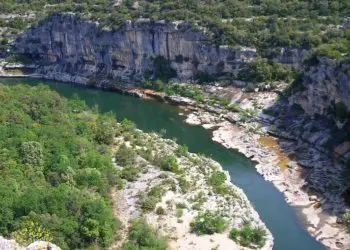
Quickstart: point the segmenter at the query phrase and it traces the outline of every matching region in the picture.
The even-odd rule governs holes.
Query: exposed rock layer
[[[243,62],[251,60],[256,56],[255,49],[238,48],[234,49],[223,46],[217,47],[209,44],[205,35],[201,32],[195,31],[185,24],[179,23],[165,24],[161,22],[155,23],[127,23],[122,30],[115,32],[104,32],[94,23],[87,23],[78,19],[73,15],[61,15],[57,14],[44,21],[37,27],[32,28],[25,33],[16,41],[15,48],[16,52],[25,54],[41,64],[41,73],[53,71],[77,75],[87,78],[101,76],[105,78],[116,79],[120,78],[124,79],[142,77],[145,72],[153,69],[153,59],[157,57],[163,57],[171,62],[171,67],[176,70],[178,79],[189,79],[199,72],[205,72],[209,74],[230,73],[235,72]]]
[[[295,94],[290,98],[291,102],[300,104],[307,114],[312,115],[316,114],[328,116],[334,113],[335,104],[341,102],[346,106],[350,113],[350,68],[347,63],[340,61],[336,61],[326,58],[321,58],[317,64],[310,67],[310,69],[305,71],[302,84],[305,90]]]

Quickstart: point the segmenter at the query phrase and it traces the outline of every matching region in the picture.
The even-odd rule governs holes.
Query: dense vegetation
[[[63,249],[81,249],[92,247],[105,248],[110,244],[116,234],[117,223],[112,214],[111,201],[109,196],[110,190],[117,179],[117,174],[111,162],[111,155],[108,146],[112,141],[116,132],[115,120],[112,115],[101,115],[88,109],[83,102],[73,99],[68,101],[44,86],[30,87],[21,85],[13,86],[0,85],[0,98],[2,104],[0,110],[0,197],[1,201],[0,218],[0,235],[12,237],[24,244],[40,239],[45,240],[51,240]]]

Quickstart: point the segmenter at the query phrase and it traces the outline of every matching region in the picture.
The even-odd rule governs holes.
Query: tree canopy
[[[93,245],[104,248],[110,244],[115,234],[117,223],[113,216],[109,194],[110,188],[116,182],[117,174],[111,162],[111,154],[108,147],[115,135],[116,123],[112,115],[101,115],[88,109],[84,103],[76,99],[66,100],[45,86],[30,87],[22,85],[10,86],[0,85],[0,99],[2,104],[0,110],[0,198],[1,202],[0,217],[0,235],[12,237],[22,243],[29,243],[34,240],[51,240],[63,249],[82,249]]]

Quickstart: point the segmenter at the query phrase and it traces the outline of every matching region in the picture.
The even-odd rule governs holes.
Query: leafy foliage
[[[284,80],[285,81],[292,79],[293,75],[293,73],[290,68],[285,67],[280,64],[276,63],[274,64],[270,64],[262,60],[258,60],[258,61],[247,64],[246,68],[245,68],[239,72],[238,78],[245,81],[258,82],[264,82]]]
[[[52,241],[52,237],[49,231],[45,229],[39,224],[29,219],[25,219],[27,220],[22,221],[19,230],[12,233],[12,237],[20,244],[25,246],[37,240],[48,241]]]
[[[193,222],[191,222],[191,228],[192,232],[194,232],[200,235],[203,234],[209,234],[220,233],[224,231],[227,227],[228,225],[226,221],[219,215],[215,213],[207,211],[207,212],[201,214],[197,216]]]
[[[129,234],[129,240],[123,245],[122,250],[135,250],[137,249],[144,250],[150,249],[155,250],[164,250],[168,249],[168,244],[166,238],[157,234],[155,230],[150,227],[143,218],[135,220],[132,224]]]
[[[245,222],[242,229],[232,229],[229,236],[232,240],[237,241],[243,246],[247,246],[245,247],[251,246],[251,244],[257,245],[259,248],[263,247],[266,241],[266,231],[262,228],[252,228],[249,222]]]
[[[173,156],[168,156],[161,160],[160,164],[160,168],[163,170],[172,172],[177,173],[179,172],[179,166],[178,166],[176,158]]]
[[[110,188],[116,181],[117,173],[111,162],[111,155],[107,146],[114,137],[115,125],[114,117],[110,114],[100,115],[89,110],[83,102],[74,99],[70,101],[63,98],[45,86],[30,87],[21,85],[11,86],[0,85],[0,99],[2,103],[0,110],[0,198],[1,202],[0,217],[0,234],[6,236],[12,235],[21,242],[28,243],[35,239],[51,240],[63,249],[83,249],[92,246],[107,247],[113,240],[117,225],[112,213],[109,196]]]
[[[350,211],[348,210],[347,210],[344,215],[343,217],[345,226],[350,230]]]

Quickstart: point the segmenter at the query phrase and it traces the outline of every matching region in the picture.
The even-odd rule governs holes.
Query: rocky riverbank
[[[242,228],[248,220],[250,229],[259,229],[265,232],[263,243],[259,248],[267,250],[273,248],[273,237],[259,217],[258,213],[254,210],[243,191],[232,184],[228,173],[224,171],[218,163],[208,158],[191,153],[171,140],[162,138],[156,134],[147,134],[137,130],[132,130],[115,139],[114,148],[116,156],[114,160],[115,167],[120,170],[123,177],[127,179],[123,189],[116,191],[113,195],[115,203],[115,214],[121,220],[125,233],[122,233],[124,241],[126,240],[127,230],[133,220],[142,217],[155,229],[160,233],[168,237],[171,249],[195,250],[212,249],[241,249],[239,238],[235,241],[229,238],[229,230]],[[191,226],[198,216],[207,212],[214,213],[225,220],[227,225],[224,231],[207,234],[196,233]],[[133,165],[127,166],[123,163],[131,149],[137,153],[128,160],[133,160]],[[244,249],[253,249],[257,247],[257,242],[252,242],[244,245]],[[223,182],[217,187],[218,175]],[[163,161],[170,163],[170,159],[174,159],[170,165],[166,165]],[[203,225],[207,223],[204,218]],[[124,157],[121,163],[120,157]],[[130,171],[133,175],[127,175]],[[118,249],[117,245],[112,249]],[[123,244],[123,240],[118,243]],[[215,183],[211,180],[215,179]]]
[[[349,249],[350,243],[349,236],[344,226],[340,224],[339,214],[345,210],[343,199],[332,190],[325,189],[320,193],[320,187],[325,184],[323,177],[336,181],[342,172],[338,168],[329,169],[330,161],[326,160],[323,152],[318,150],[305,142],[301,143],[292,136],[285,132],[276,132],[273,125],[277,118],[264,114],[260,114],[260,118],[247,121],[247,117],[239,112],[232,112],[217,106],[210,106],[196,103],[193,99],[177,96],[166,96],[162,93],[143,89],[123,88],[123,92],[143,98],[167,102],[171,104],[184,106],[187,117],[186,122],[192,125],[200,125],[207,129],[213,130],[213,140],[228,148],[237,150],[256,162],[257,171],[267,180],[272,182],[285,195],[287,202],[301,210],[304,215],[304,223],[309,233],[330,249]],[[248,110],[255,106],[258,112],[275,103],[277,96],[274,92],[241,93],[238,89],[238,98],[232,98],[237,103]],[[260,140],[271,132],[281,139],[269,139],[277,142],[278,149],[269,147]],[[300,148],[306,148],[308,153],[301,154]],[[216,92],[227,89],[216,88],[212,91]],[[280,169],[282,162],[288,168]],[[28,75],[32,77],[40,77],[37,75]],[[313,166],[307,168],[304,166]]]
[[[238,121],[240,125],[227,121],[223,115],[219,115],[205,111],[200,108],[189,114],[186,119],[186,123],[193,125],[200,125],[207,129],[213,129],[213,135],[212,139],[227,148],[236,150],[257,163],[255,168],[267,181],[271,181],[279,191],[283,192],[285,198],[288,203],[302,212],[304,224],[310,234],[323,244],[330,249],[350,249],[350,239],[348,231],[343,225],[339,224],[339,218],[336,212],[344,209],[343,202],[332,196],[332,191],[322,193],[311,191],[312,184],[308,183],[306,177],[312,173],[311,169],[306,169],[298,164],[298,162],[289,157],[285,152],[292,151],[295,146],[295,141],[270,137],[262,131],[268,131],[268,128],[263,127],[257,131],[253,131],[251,125],[247,124],[246,126]],[[313,150],[314,156],[304,160],[311,163],[320,165],[319,169],[326,169],[321,162],[316,160],[321,153],[317,150]],[[275,145],[272,147],[263,142],[267,137],[269,141],[276,141]],[[338,172],[333,169],[335,174]]]

